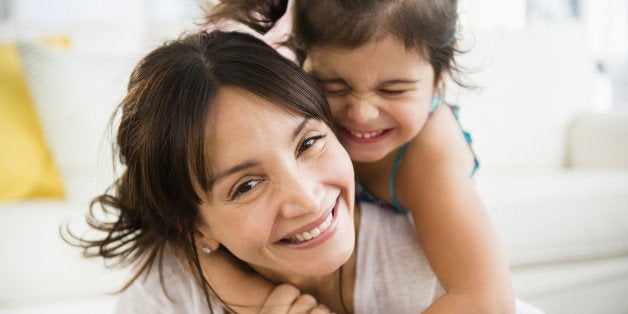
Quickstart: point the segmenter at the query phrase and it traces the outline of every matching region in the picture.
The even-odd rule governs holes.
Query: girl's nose
[[[377,118],[379,114],[378,108],[371,102],[371,98],[365,95],[361,96],[357,95],[350,97],[348,106],[347,107],[347,117],[357,124],[365,124]]]
[[[316,180],[315,174],[302,172],[293,172],[280,182],[280,190],[283,195],[281,205],[281,214],[286,218],[292,218],[307,214],[315,213],[320,211],[321,204],[324,192],[322,184]]]

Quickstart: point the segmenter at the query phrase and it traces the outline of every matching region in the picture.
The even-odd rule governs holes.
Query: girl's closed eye
[[[400,96],[409,90],[401,89],[380,89],[379,92],[384,95],[387,96],[393,97],[396,96]]]
[[[334,79],[334,82],[333,82],[318,80],[319,84],[325,95],[329,97],[338,96],[343,96],[349,93],[350,92],[350,88],[345,83],[337,82]]]
[[[335,89],[323,88],[323,91],[327,97],[342,96],[346,95],[349,93],[349,89],[347,88],[339,89]]]

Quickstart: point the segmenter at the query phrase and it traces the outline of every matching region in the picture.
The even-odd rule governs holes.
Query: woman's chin
[[[302,269],[296,271],[296,277],[323,277],[331,275],[347,263],[353,252],[353,247],[349,250],[345,250],[335,253],[338,255],[331,256],[327,256],[324,260],[318,261],[309,265],[309,267],[305,267]]]
[[[315,254],[311,254],[288,256],[284,256],[285,259],[274,265],[271,269],[252,266],[257,271],[273,281],[272,277],[278,281],[298,282],[309,277],[322,277],[330,275],[336,271],[349,261],[354,250],[355,240],[355,234],[352,230],[342,230],[334,235],[334,239],[330,239],[329,245],[324,248],[319,248]]]

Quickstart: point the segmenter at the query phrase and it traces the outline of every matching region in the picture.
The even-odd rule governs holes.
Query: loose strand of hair
[[[215,6],[209,6],[205,8],[206,15],[204,22],[208,24],[220,23],[226,19],[230,19],[243,24],[263,35],[270,30],[282,16],[286,13],[289,0],[268,0],[264,1],[254,0],[223,0]]]

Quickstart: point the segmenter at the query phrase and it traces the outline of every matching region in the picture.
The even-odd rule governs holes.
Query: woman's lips
[[[329,212],[326,219],[319,225],[310,230],[301,233],[297,233],[292,236],[283,240],[293,243],[298,243],[313,239],[319,236],[323,232],[331,225],[332,217],[332,212]]]
[[[309,248],[317,245],[323,242],[336,232],[337,226],[337,215],[340,196],[338,196],[334,205],[331,211],[324,215],[316,221],[306,226],[277,242],[278,244],[295,248]]]

